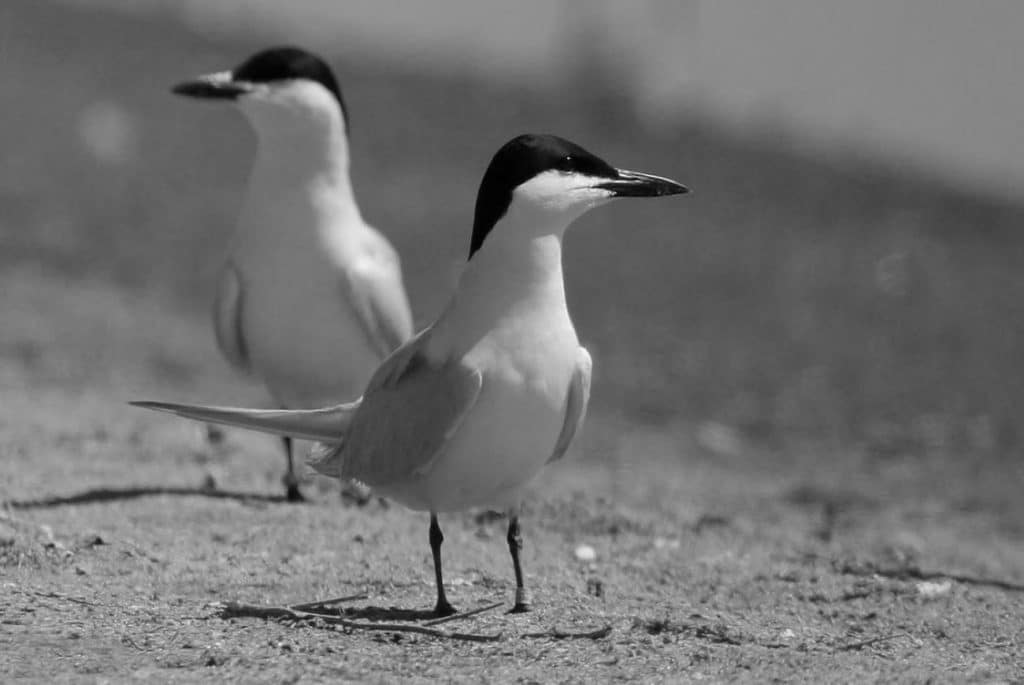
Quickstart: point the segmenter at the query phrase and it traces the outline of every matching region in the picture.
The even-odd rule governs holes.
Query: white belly
[[[380,358],[370,346],[363,330],[344,294],[341,276],[324,255],[309,250],[306,254],[281,254],[257,264],[241,262],[239,266],[246,289],[242,307],[241,327],[254,373],[263,380],[275,401],[288,408],[314,408],[353,399],[361,395]]]
[[[384,488],[382,492],[412,509],[442,512],[478,507],[502,510],[519,503],[523,489],[550,458],[564,423],[566,400],[579,346],[570,328],[558,345],[534,350],[527,361],[483,345],[466,358],[484,373],[481,393],[469,414],[449,443],[440,452],[428,472],[412,481]]]

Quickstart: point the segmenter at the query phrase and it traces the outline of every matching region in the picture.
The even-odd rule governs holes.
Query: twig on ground
[[[769,649],[792,649],[796,646],[782,642],[765,642],[763,643],[755,643],[764,648]]]
[[[732,636],[727,633],[727,628],[723,626],[696,625],[694,633],[695,637],[717,643],[735,645],[737,646],[743,644],[740,640]]]
[[[924,581],[942,579],[946,579],[969,585],[990,587],[1015,592],[1024,592],[1024,583],[1017,582],[994,578],[984,578],[963,574],[932,570],[925,570],[913,565],[891,568],[880,568],[871,563],[861,564],[844,563],[837,566],[837,571],[845,575],[866,576],[879,576],[892,579],[906,581],[917,580]]]
[[[215,490],[199,487],[171,486],[141,486],[139,487],[115,488],[102,487],[64,496],[53,496],[29,500],[10,500],[4,505],[12,509],[25,509],[44,508],[132,499],[153,496],[197,496],[218,499],[236,500],[245,503],[283,503],[287,501],[286,496]]]
[[[434,626],[456,620],[468,618],[502,606],[504,602],[498,602],[493,604],[488,605],[471,610],[454,614],[449,616],[431,620],[424,623],[423,626]]]
[[[39,597],[64,600],[70,602],[92,607],[102,606],[100,604],[83,599],[70,596],[65,594],[52,591],[46,592],[35,590],[31,591]]]
[[[269,619],[282,619],[296,621],[309,621],[318,620],[331,625],[336,625],[349,630],[357,630],[416,633],[446,639],[480,642],[495,642],[502,639],[502,634],[479,634],[451,632],[419,625],[354,621],[332,616],[306,612],[285,607],[252,605],[228,601],[223,607],[220,614],[222,618],[243,617],[251,617]]]
[[[314,610],[323,607],[324,608],[350,601],[358,601],[368,599],[368,595],[362,593],[353,595],[318,601],[309,602],[300,604],[290,605],[291,610],[304,612],[319,613]]]
[[[522,634],[520,638],[526,638],[535,639],[539,638],[562,639],[601,639],[611,634],[613,627],[609,624],[590,631],[578,632],[567,632],[557,628],[553,628],[546,631]]]
[[[845,592],[837,598],[840,601],[851,601],[857,599],[861,599],[869,597],[873,594],[870,589],[857,589]]]
[[[122,643],[127,645],[138,651],[144,652],[149,650],[148,649],[140,646],[136,643],[132,637],[126,634],[122,634],[120,639]]]
[[[879,643],[889,641],[898,637],[907,635],[906,631],[889,634],[842,645],[837,648],[841,651],[852,651],[859,650],[865,647]]]

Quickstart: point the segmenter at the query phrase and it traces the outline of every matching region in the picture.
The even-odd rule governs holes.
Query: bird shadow
[[[136,499],[144,497],[168,495],[173,496],[196,496],[214,499],[231,500],[246,503],[289,503],[287,496],[222,490],[196,486],[141,486],[122,488],[95,488],[72,494],[21,500],[9,500],[3,505],[12,509],[35,509]]]

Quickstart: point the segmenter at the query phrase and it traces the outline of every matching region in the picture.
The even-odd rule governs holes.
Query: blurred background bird
[[[333,71],[320,57],[296,47],[276,47],[259,52],[234,69],[211,74],[178,84],[173,90],[179,95],[234,104],[243,112],[258,136],[258,149],[239,223],[219,280],[213,315],[217,347],[232,365],[261,379],[278,405],[287,408],[312,408],[358,397],[377,364],[412,334],[412,317],[404,288],[399,256],[385,237],[363,220],[351,183],[347,109]],[[282,443],[287,457],[286,493],[289,500],[302,500],[293,462],[292,438],[285,436]]]

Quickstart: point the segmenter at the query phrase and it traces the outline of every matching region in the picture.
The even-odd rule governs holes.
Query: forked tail
[[[273,410],[181,404],[147,401],[129,402],[134,406],[173,414],[186,418],[244,428],[272,434],[336,444],[343,440],[361,399],[350,403],[310,410]]]

